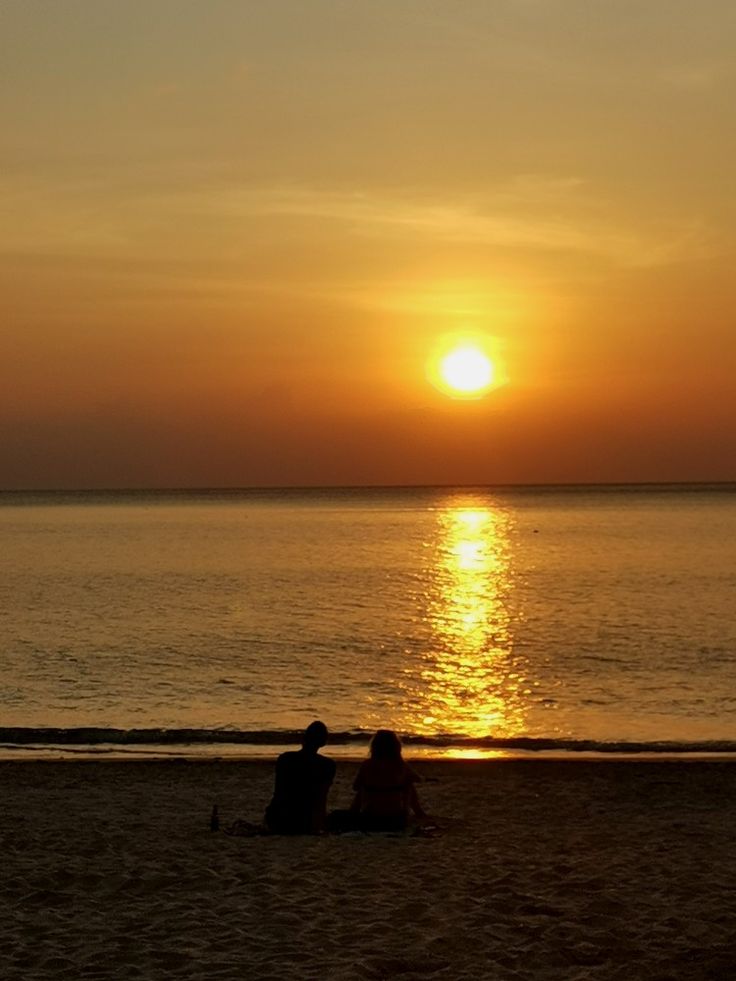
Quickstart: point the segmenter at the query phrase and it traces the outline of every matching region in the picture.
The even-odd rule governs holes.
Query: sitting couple
[[[411,811],[420,820],[426,817],[419,802],[415,786],[418,777],[403,759],[400,740],[392,730],[379,730],[371,740],[370,757],[361,764],[353,786],[355,797],[349,810],[327,813],[327,796],[335,775],[336,763],[318,753],[327,740],[327,729],[323,722],[315,721],[305,731],[301,750],[284,753],[277,759],[274,794],[266,810],[265,823],[270,832],[280,834],[318,834],[328,830],[396,831],[407,828]]]

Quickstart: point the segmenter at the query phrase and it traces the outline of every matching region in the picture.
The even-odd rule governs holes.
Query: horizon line
[[[115,494],[158,493],[162,494],[272,492],[406,490],[452,490],[593,489],[638,488],[683,488],[736,487],[736,477],[732,479],[698,480],[636,481],[595,481],[537,482],[414,484],[302,484],[280,485],[273,484],[235,485],[142,486],[0,488],[0,494]]]

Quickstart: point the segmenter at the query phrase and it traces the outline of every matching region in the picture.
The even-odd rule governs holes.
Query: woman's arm
[[[349,809],[352,813],[356,814],[360,813],[363,805],[364,793],[363,794],[365,764],[362,763],[357,773],[353,784],[354,796]]]

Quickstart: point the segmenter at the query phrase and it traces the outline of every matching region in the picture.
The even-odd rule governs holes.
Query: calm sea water
[[[199,741],[203,747],[219,739],[279,743],[316,716],[324,719],[343,744],[377,727],[390,727],[435,746],[505,745],[522,737],[535,746],[566,746],[571,739],[599,744],[715,741],[736,744],[736,487],[644,487],[500,490],[439,489],[109,494],[1,494],[0,504],[0,743]]]

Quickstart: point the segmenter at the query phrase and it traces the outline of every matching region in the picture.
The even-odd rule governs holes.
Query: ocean
[[[0,495],[0,737],[3,755],[128,754],[258,755],[292,742],[307,722],[320,717],[330,726],[332,753],[361,755],[368,735],[381,726],[396,729],[414,752],[438,756],[544,753],[629,753],[736,752],[736,485],[344,489],[148,492],[5,492]]]

